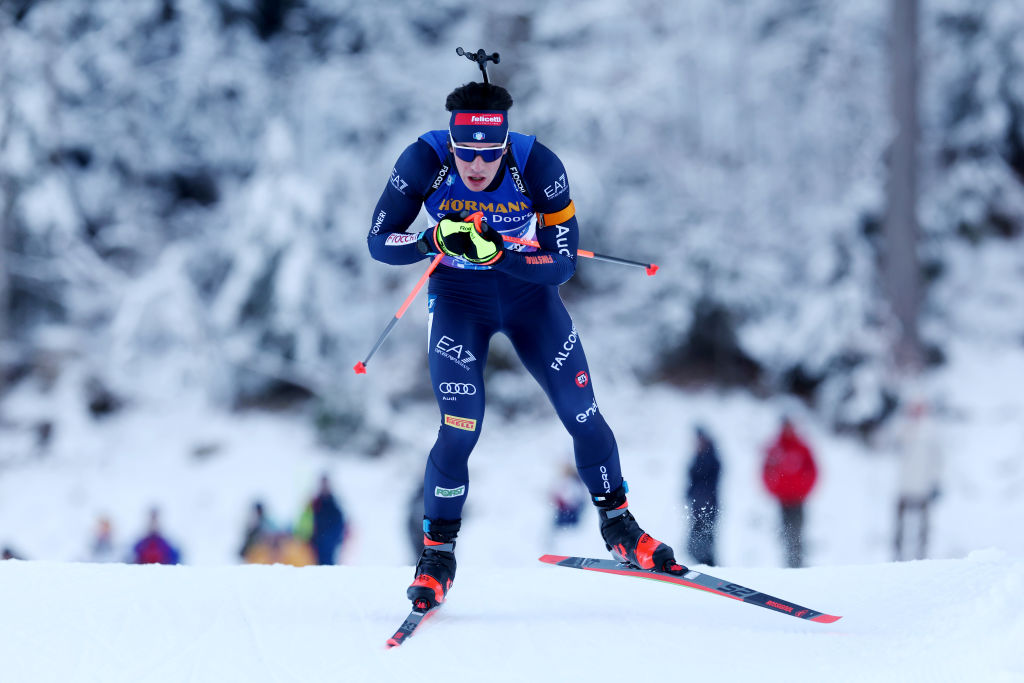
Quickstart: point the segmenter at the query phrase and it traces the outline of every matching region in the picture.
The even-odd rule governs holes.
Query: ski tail
[[[798,618],[821,623],[833,623],[842,617],[806,608],[789,601],[773,596],[693,570],[689,570],[679,575],[657,572],[636,568],[613,560],[555,555],[543,555],[539,560],[552,565],[606,573],[637,577],[689,587],[741,601]]]

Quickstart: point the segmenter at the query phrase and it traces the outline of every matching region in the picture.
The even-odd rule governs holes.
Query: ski
[[[677,575],[641,569],[614,560],[554,555],[544,555],[538,559],[546,563],[564,567],[642,578],[694,588],[738,600],[795,617],[820,623],[833,623],[842,617],[806,608],[791,602],[705,574],[693,570]]]
[[[442,605],[438,604],[430,608],[424,609],[414,607],[398,629],[387,641],[386,646],[389,649],[399,646],[406,640],[411,637],[418,627],[438,610]]]

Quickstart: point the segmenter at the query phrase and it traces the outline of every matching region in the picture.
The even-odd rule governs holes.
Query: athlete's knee
[[[447,413],[443,413],[438,439],[453,449],[469,451],[474,447],[479,438],[482,419],[478,418],[464,417]]]
[[[582,411],[560,416],[566,429],[575,441],[592,442],[596,441],[600,442],[613,441],[614,437],[610,427],[598,411],[595,400],[590,407]]]
[[[479,439],[479,428],[480,420],[454,417],[450,415],[444,415],[442,424],[439,429],[438,436],[430,455],[431,460],[442,470],[452,472],[461,470],[465,468],[465,464]]]

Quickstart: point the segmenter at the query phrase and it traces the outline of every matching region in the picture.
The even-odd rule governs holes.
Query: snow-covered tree
[[[398,153],[422,131],[445,126],[444,97],[453,87],[478,77],[477,67],[454,54],[455,45],[506,52],[508,61],[491,69],[515,96],[512,127],[539,135],[566,163],[580,220],[583,248],[659,263],[658,276],[585,260],[564,293],[591,354],[609,377],[623,381],[734,382],[762,391],[800,392],[836,425],[860,425],[885,415],[890,381],[891,320],[878,287],[878,226],[884,203],[886,152],[894,131],[889,118],[885,4],[786,0],[615,3],[522,0],[498,13],[462,3],[205,0],[53,0],[0,6],[0,216],[4,223],[10,337],[24,349],[35,347],[43,330],[61,327],[78,362],[120,394],[140,400],[210,400],[229,407],[284,394],[318,398],[326,422],[345,425],[341,434],[382,433],[402,401],[423,399],[422,308],[415,308],[374,360],[372,382],[351,374],[420,273],[370,261],[364,242],[372,209]],[[951,327],[978,323],[963,311],[1002,295],[1022,308],[1019,260],[996,261],[1005,285],[986,290],[969,277],[980,255],[962,240],[1017,239],[1024,214],[1024,22],[1014,0],[932,0],[923,2],[923,250],[931,265],[925,338],[940,359]],[[530,380],[497,367],[492,397],[516,406]]]

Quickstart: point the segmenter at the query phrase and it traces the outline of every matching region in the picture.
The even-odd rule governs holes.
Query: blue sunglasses
[[[449,139],[455,155],[459,159],[466,162],[473,162],[478,155],[486,163],[494,162],[501,157],[505,147],[504,143],[500,146],[494,147],[478,148],[458,145],[454,141],[450,134]]]

